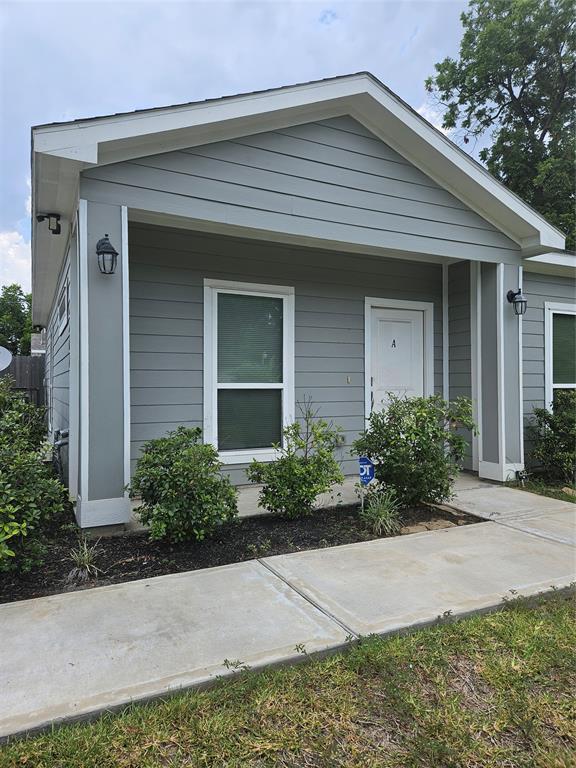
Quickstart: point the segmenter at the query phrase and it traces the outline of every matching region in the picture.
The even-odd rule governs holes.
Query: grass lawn
[[[342,653],[320,660],[309,659],[299,666],[242,675],[202,692],[189,692],[165,701],[131,707],[119,715],[107,715],[93,723],[68,726],[28,740],[16,741],[0,749],[0,765],[54,768],[204,766],[271,766],[283,768],[385,768],[389,766],[524,768],[565,768],[576,765],[576,621],[573,594],[561,593],[532,602],[514,600],[498,613],[447,623],[403,637],[370,638]]]
[[[515,482],[509,484],[511,487],[556,499],[576,503],[576,496],[572,493],[568,493],[563,490],[564,487],[570,487],[565,484],[551,484],[538,479],[528,479],[524,485]]]

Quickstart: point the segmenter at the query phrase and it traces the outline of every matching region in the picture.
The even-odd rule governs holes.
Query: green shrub
[[[559,481],[572,485],[576,484],[576,390],[564,390],[558,389],[555,393],[552,411],[542,408],[534,408],[534,424],[530,425],[528,429],[529,436],[533,444],[531,459],[539,468],[547,480],[552,482]]]
[[[353,450],[359,456],[367,456],[375,463],[375,478],[385,486],[394,488],[401,507],[413,506],[421,502],[440,503],[451,497],[455,477],[461,467],[466,447],[466,439],[456,431],[459,427],[475,430],[470,401],[465,398],[459,398],[453,403],[448,403],[439,396],[410,398],[391,395],[385,410],[371,413],[367,428],[353,444]]]
[[[26,572],[41,560],[44,537],[47,529],[68,506],[66,489],[54,475],[51,467],[44,462],[45,444],[44,410],[33,405],[19,393],[14,391],[9,380],[0,378],[0,571],[15,567]]]
[[[360,512],[360,518],[373,533],[378,536],[389,536],[398,534],[402,526],[401,510],[395,489],[378,486],[374,489],[370,488],[366,494],[363,508]]]
[[[220,524],[233,520],[237,513],[236,492],[229,479],[220,474],[221,465],[213,445],[201,443],[202,430],[180,427],[165,437],[148,441],[144,446],[135,471],[130,489],[130,498],[141,497],[143,503],[137,511],[143,523],[148,526],[151,538],[178,541],[194,539],[199,541],[210,535]]]
[[[329,491],[332,485],[343,481],[343,475],[334,454],[334,450],[340,443],[340,429],[317,417],[308,400],[301,405],[301,422],[296,422],[283,429],[283,446],[275,446],[279,454],[278,460],[266,463],[254,460],[248,469],[247,474],[250,482],[262,484],[259,500],[261,506],[270,511],[293,518],[309,514],[318,495]]]

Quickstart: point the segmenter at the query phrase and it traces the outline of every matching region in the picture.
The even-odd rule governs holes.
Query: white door
[[[389,392],[401,396],[424,396],[424,311],[413,310],[371,308],[371,373],[372,410],[379,410],[386,405]]]

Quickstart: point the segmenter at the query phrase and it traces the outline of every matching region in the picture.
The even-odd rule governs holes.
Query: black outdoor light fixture
[[[518,291],[509,290],[507,294],[507,299],[509,303],[513,304],[515,314],[518,316],[524,315],[526,311],[527,307],[527,300],[521,289],[519,287]]]
[[[105,236],[98,241],[96,245],[96,251],[98,258],[98,264],[101,274],[114,274],[116,268],[118,253],[110,241],[107,233]]]
[[[48,220],[48,229],[53,235],[57,235],[61,233],[60,214],[52,213],[47,213],[45,214],[39,214],[35,217],[39,223]]]

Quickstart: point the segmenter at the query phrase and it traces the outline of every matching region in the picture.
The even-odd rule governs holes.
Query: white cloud
[[[15,283],[20,284],[25,292],[29,292],[31,288],[31,244],[18,231],[2,231],[0,235],[0,286]]]
[[[434,105],[429,102],[424,102],[416,111],[436,128],[446,135],[448,136],[452,133],[452,129],[447,129],[442,126],[442,119],[443,119],[441,111]]]

